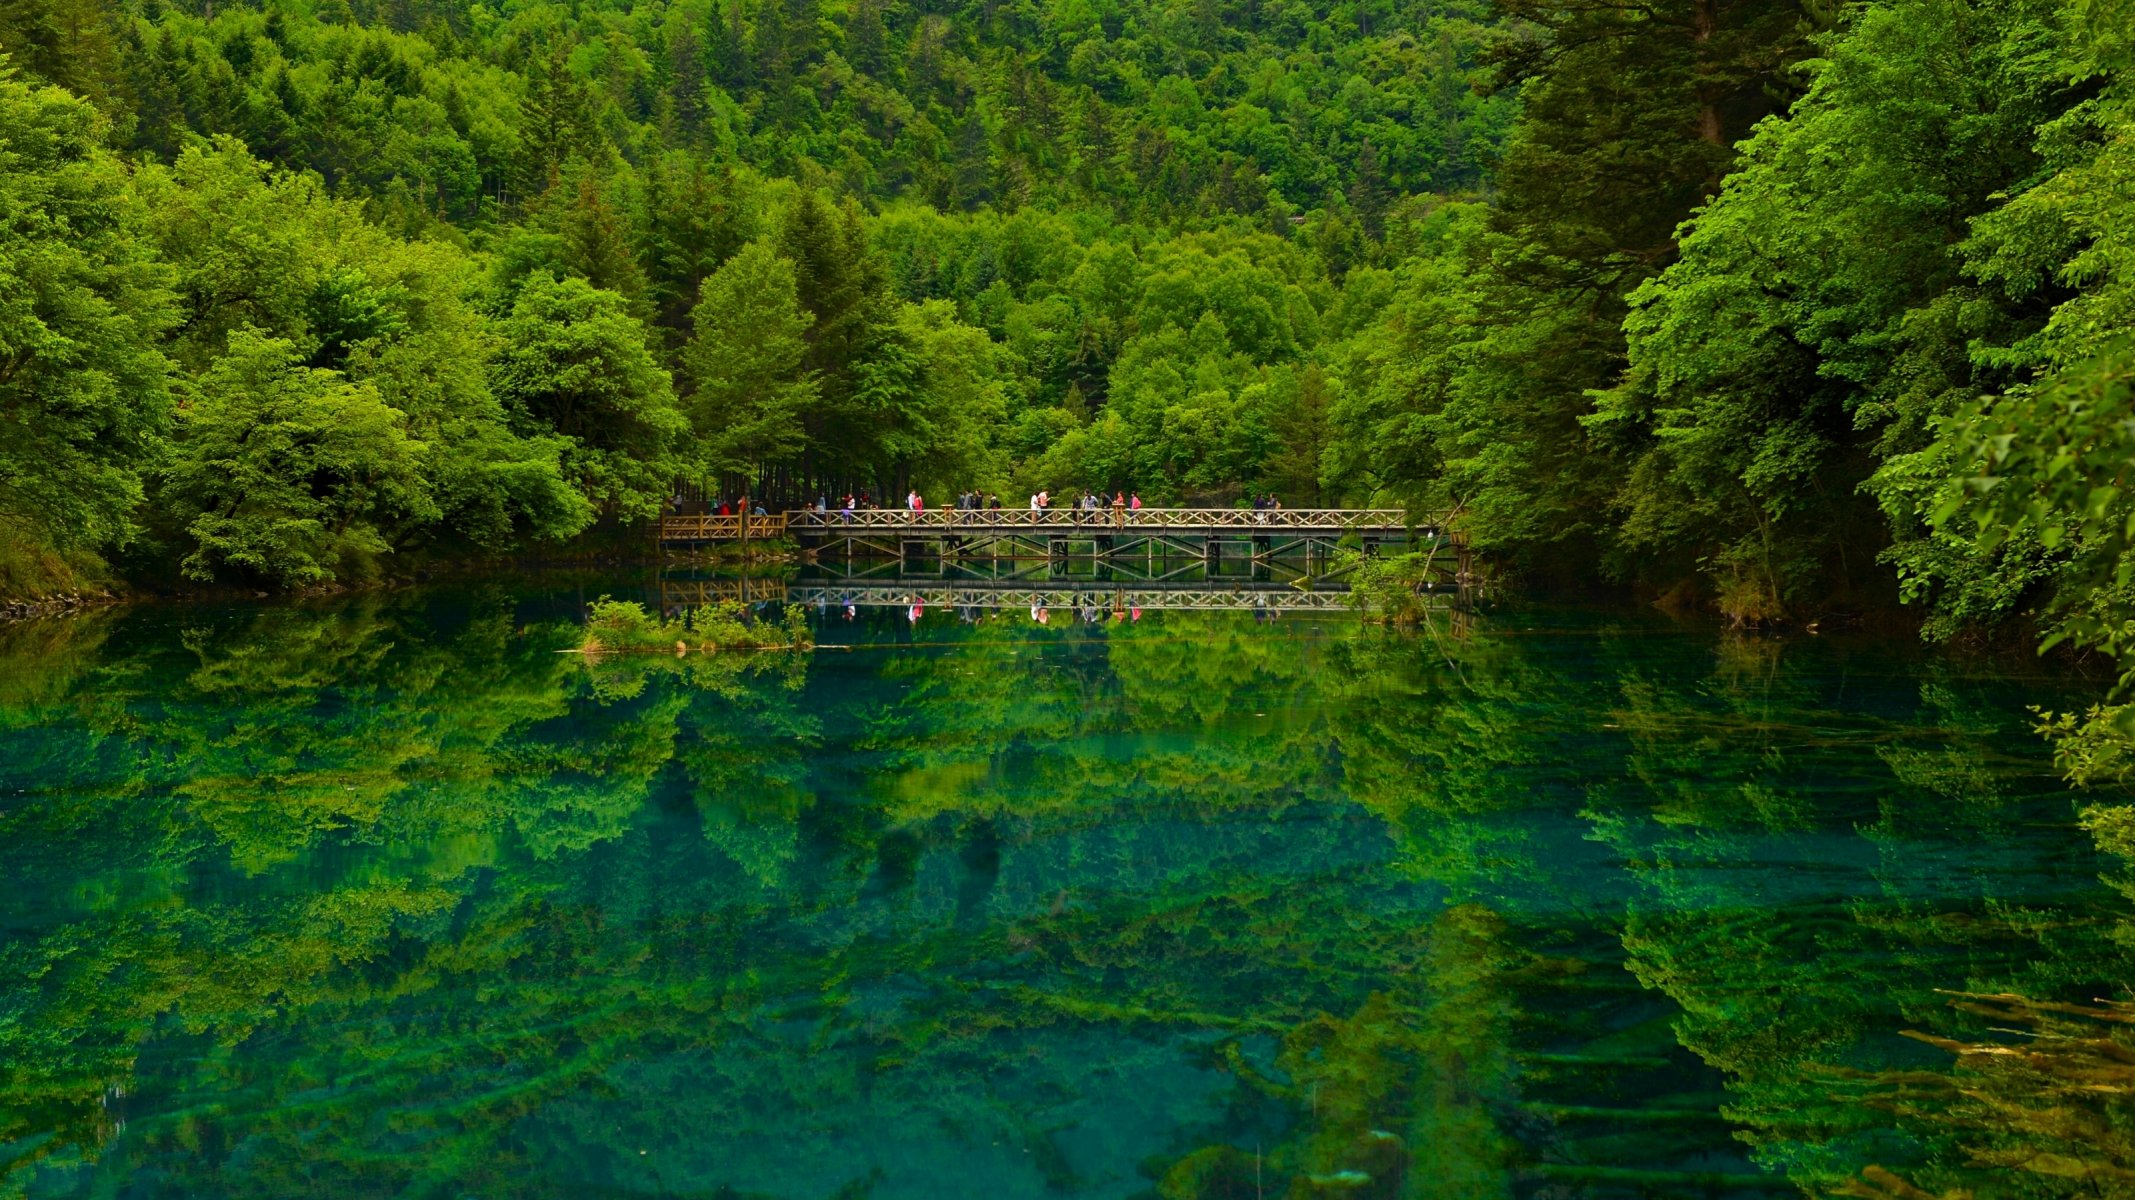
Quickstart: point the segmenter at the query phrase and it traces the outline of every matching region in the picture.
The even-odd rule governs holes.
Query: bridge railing
[[[776,538],[785,535],[788,523],[787,514],[730,514],[684,514],[662,516],[660,534],[662,541],[732,541]]]
[[[849,513],[834,509],[827,512],[797,511],[786,514],[788,529],[840,532],[854,530],[918,530],[1119,529],[1143,531],[1233,529],[1248,531],[1287,529],[1326,531],[1400,531],[1409,528],[1408,514],[1402,509],[1311,509],[1155,508],[1129,509],[1108,507],[1094,510],[1009,508],[980,510],[939,509],[917,512],[901,509],[856,509]],[[1433,527],[1433,517],[1418,524]]]
[[[1444,530],[1451,513],[1424,513],[1413,523],[1403,509],[1364,509],[1108,508],[1092,510],[1066,508],[963,510],[856,509],[851,512],[802,510],[760,515],[683,514],[662,516],[659,536],[662,541],[732,541],[777,538],[789,532],[849,533],[1085,531],[1208,533],[1221,530],[1253,535],[1286,530],[1321,533],[1373,532],[1394,534],[1412,529]]]

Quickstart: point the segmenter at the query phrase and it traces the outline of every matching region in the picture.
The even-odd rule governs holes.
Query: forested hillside
[[[801,0],[491,7],[452,0],[381,6],[27,0],[0,10],[14,74],[0,98],[12,295],[34,296],[0,334],[22,350],[5,388],[13,424],[0,490],[17,592],[100,555],[137,574],[290,585],[345,580],[377,570],[378,556],[506,551],[649,515],[678,479],[790,502],[829,490],[1116,485],[1225,500],[1251,487],[1316,498],[1331,395],[1324,348],[1368,326],[1393,285],[1398,225],[1425,210],[1408,197],[1478,187],[1512,117],[1512,97],[1475,89],[1490,13],[1386,4],[978,5],[957,9]]]
[[[2127,0],[1660,0],[1353,0],[694,0],[490,6],[465,0],[16,0],[0,8],[0,358],[0,588],[23,594],[89,573],[291,586],[364,578],[382,562],[549,547],[649,515],[678,479],[793,501],[832,491],[1135,488],[1156,500],[1392,503],[1455,509],[1476,542],[1528,576],[1606,580],[1710,603],[1747,622],[1912,603],[1934,637],[2020,624],[2116,654],[2135,636],[2135,502],[2121,476],[2133,452],[2135,155]]]

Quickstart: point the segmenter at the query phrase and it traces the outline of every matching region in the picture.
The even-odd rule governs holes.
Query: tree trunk
[[[1706,61],[1706,49],[1717,29],[1718,21],[1717,0],[1693,0],[1692,23],[1693,40],[1698,48],[1696,66],[1701,76],[1708,75],[1712,65]],[[1699,104],[1699,135],[1701,140],[1716,146],[1725,146],[1725,132],[1719,108],[1717,89],[1710,81],[1701,80],[1697,89]]]

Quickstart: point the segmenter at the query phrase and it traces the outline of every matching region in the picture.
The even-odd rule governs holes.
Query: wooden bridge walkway
[[[843,536],[856,534],[949,535],[1000,533],[1066,536],[1132,533],[1228,534],[1242,537],[1295,532],[1325,535],[1436,533],[1440,522],[1430,517],[1412,527],[1404,509],[1307,509],[1163,508],[1078,510],[1062,508],[1040,510],[1003,508],[987,510],[938,509],[915,512],[902,509],[829,510],[800,510],[758,515],[683,514],[662,517],[659,537],[666,543],[737,541],[804,535]]]

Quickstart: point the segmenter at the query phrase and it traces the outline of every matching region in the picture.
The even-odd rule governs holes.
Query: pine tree
[[[644,183],[648,229],[645,259],[649,293],[658,321],[676,343],[688,332],[691,309],[697,304],[701,280],[738,251],[744,240],[740,225],[745,216],[731,192],[732,175],[714,176],[701,161],[671,155],[650,166]]]
[[[597,175],[588,168],[579,172],[574,200],[563,213],[561,231],[565,244],[565,263],[570,271],[597,287],[621,294],[636,311],[644,312],[648,305],[646,280],[635,255],[625,221],[603,193]]]
[[[92,0],[0,0],[0,52],[6,52],[12,65],[32,76],[101,102],[108,102],[120,86],[121,31],[111,8]]]
[[[846,34],[847,58],[862,73],[889,83],[890,61],[888,50],[888,33],[883,17],[881,0],[859,0],[848,23]]]
[[[994,174],[990,142],[986,126],[975,104],[968,110],[956,134],[952,183],[956,206],[973,211],[994,198],[994,192],[991,184]]]
[[[783,22],[787,42],[786,51],[789,69],[798,72],[814,61],[818,48],[820,11],[817,0],[775,0],[784,7]]]
[[[692,141],[702,132],[705,107],[706,53],[688,20],[671,21],[667,60],[669,76],[668,95],[672,103],[676,127]]]
[[[856,445],[866,437],[864,423],[853,409],[857,368],[886,298],[886,278],[867,241],[856,210],[834,208],[813,191],[803,192],[786,214],[778,241],[780,254],[794,265],[797,293],[811,317],[804,367],[819,382],[821,401],[808,417],[810,446],[834,449]]]
[[[136,119],[133,132],[133,146],[166,159],[175,157],[185,120],[174,34],[167,28],[156,33],[145,44],[134,27],[128,26],[124,36],[128,69],[128,89],[132,95]]]
[[[785,94],[790,87],[793,64],[784,0],[762,0],[750,47],[753,69],[768,93],[767,106],[782,115],[789,109],[789,101]]]
[[[571,74],[563,47],[557,46],[528,73],[528,94],[521,113],[521,149],[515,172],[515,187],[521,200],[528,203],[545,194],[562,176],[565,166],[572,158],[588,153],[595,143],[590,100],[582,84]]]
[[[744,0],[730,0],[724,7],[724,35],[720,41],[721,55],[718,60],[722,86],[736,95],[755,84],[759,78],[757,66],[748,53],[750,34],[747,23]]]
[[[946,24],[939,17],[927,16],[919,22],[908,52],[905,71],[908,92],[915,104],[924,107],[936,99],[942,77]]]
[[[1389,201],[1388,191],[1377,149],[1368,136],[1363,142],[1358,155],[1348,198],[1352,209],[1366,234],[1375,241],[1383,241],[1385,234],[1384,219]]]

